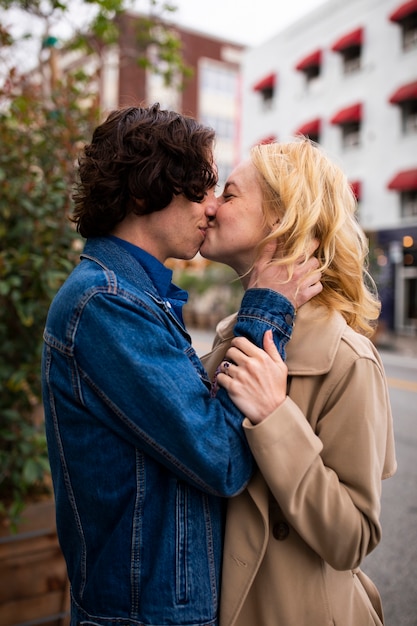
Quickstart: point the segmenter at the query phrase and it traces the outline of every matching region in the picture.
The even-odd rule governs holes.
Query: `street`
[[[363,564],[364,571],[371,577],[378,587],[382,597],[386,622],[386,626],[417,626],[417,431],[417,359],[410,359],[387,353],[381,353],[388,380],[394,423],[398,469],[395,476],[383,483],[382,510],[381,518],[383,534],[382,542]]]
[[[417,358],[408,357],[388,352],[381,352],[388,381],[394,422],[398,468],[397,473],[391,478],[383,482],[381,519],[383,535],[382,541],[372,554],[367,557],[362,567],[376,584],[382,597],[386,626],[417,626]],[[200,356],[209,351],[214,333],[210,331],[192,330],[193,345]]]

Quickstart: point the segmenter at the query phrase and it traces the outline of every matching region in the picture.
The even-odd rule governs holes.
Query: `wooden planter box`
[[[65,562],[58,543],[55,525],[55,512],[53,500],[29,505],[23,512],[22,521],[16,533],[11,533],[6,529],[0,528],[0,625],[5,626],[69,626],[69,587]]]

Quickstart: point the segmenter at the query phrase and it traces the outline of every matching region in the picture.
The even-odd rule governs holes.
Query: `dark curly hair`
[[[160,104],[156,103],[147,108],[131,107],[113,111],[104,122],[95,129],[91,143],[85,146],[78,160],[79,180],[73,196],[75,207],[72,219],[82,237],[93,237],[107,235],[131,212],[141,215],[147,214],[164,209],[172,200],[175,195],[184,194],[187,199],[194,202],[202,202],[207,191],[217,184],[217,174],[213,159],[214,130],[204,126],[191,117],[187,117],[173,111],[161,110]]]

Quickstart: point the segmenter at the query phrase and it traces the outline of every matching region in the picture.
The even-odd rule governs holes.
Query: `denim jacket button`
[[[293,322],[293,318],[291,314],[289,313],[288,312],[285,316],[285,322],[290,326],[292,326]]]

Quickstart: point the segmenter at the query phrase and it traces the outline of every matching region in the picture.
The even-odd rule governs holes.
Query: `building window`
[[[234,120],[227,117],[223,117],[220,113],[216,115],[214,114],[201,114],[200,119],[203,124],[212,128],[215,129],[217,137],[222,139],[233,140],[235,136],[235,125]]]
[[[408,135],[409,134],[417,133],[417,100],[404,104],[402,107],[402,126],[404,134]]]
[[[295,67],[296,70],[302,72],[305,77],[307,86],[309,86],[314,80],[314,82],[320,77],[321,69],[322,56],[322,52],[320,49],[303,58],[299,61]]]
[[[343,70],[345,74],[349,74],[354,73],[360,70],[361,66],[361,47],[350,47],[344,51],[343,56]]]
[[[416,217],[417,215],[417,191],[416,190],[412,191],[407,191],[401,192],[401,216],[405,218]]]
[[[151,45],[148,49],[148,55],[153,67],[146,70],[146,86],[147,100],[150,102],[159,102],[161,106],[166,109],[180,110],[181,106],[181,91],[180,87],[182,78],[178,72],[174,73],[171,83],[167,85],[164,75],[167,71],[169,67],[167,61],[160,58],[157,46]]]
[[[201,81],[202,89],[206,92],[210,92],[216,94],[227,94],[235,97],[237,90],[237,71],[233,68],[227,67],[218,63],[204,63],[201,70]]]
[[[389,100],[390,103],[399,106],[401,110],[402,128],[404,135],[413,134],[417,132],[417,81],[414,81],[403,86],[396,90]]]
[[[239,132],[240,107],[239,90],[239,72],[238,67],[219,61],[206,58],[200,58],[198,67],[199,89],[199,100],[198,117],[201,122],[213,128],[216,132],[216,140],[215,155],[218,168],[219,182],[220,187],[224,182],[237,160],[240,139]]]
[[[359,103],[343,109],[342,109],[332,117],[330,121],[332,125],[336,125],[340,127],[342,136],[342,144],[344,148],[356,147],[360,145],[361,133],[362,105]]]
[[[360,145],[360,124],[357,122],[353,122],[345,124],[341,125],[342,133],[342,144],[344,148],[356,147]]]
[[[341,37],[334,43],[331,49],[335,52],[339,53],[342,57],[343,63],[343,70],[345,74],[350,74],[359,71],[361,67],[361,60],[363,40],[363,28],[359,28]]]
[[[416,217],[417,215],[417,169],[411,169],[409,170],[405,170],[400,172],[391,179],[387,186],[388,189],[399,192],[400,196],[401,216],[405,218]]]
[[[413,14],[413,19],[408,20],[408,23],[404,23],[402,40],[403,46],[403,50],[406,51],[413,49],[417,47],[417,14]]]
[[[272,108],[276,87],[276,73],[272,73],[258,81],[253,87],[253,91],[257,92],[261,97],[262,104],[265,110]]]
[[[406,51],[417,48],[417,0],[411,0],[399,6],[389,17],[390,21],[398,24],[401,28],[403,50]]]
[[[262,94],[262,99],[265,109],[271,108],[273,100],[274,94],[274,90],[271,88],[266,88],[261,92]]]

